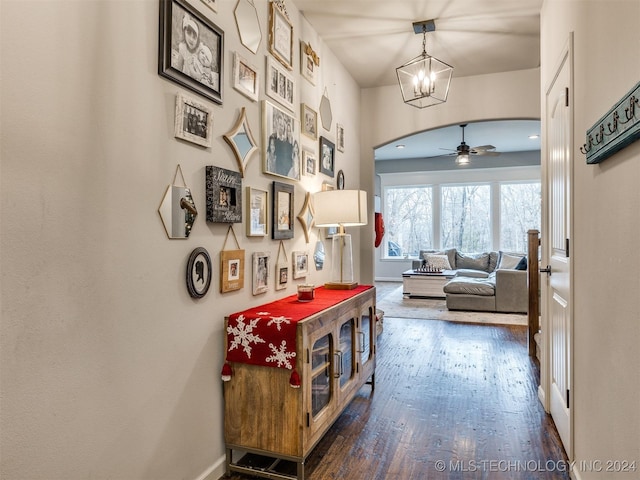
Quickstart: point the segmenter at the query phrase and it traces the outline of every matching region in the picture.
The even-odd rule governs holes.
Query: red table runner
[[[361,285],[351,290],[331,290],[321,287],[315,288],[315,299],[309,302],[298,302],[297,294],[275,301],[229,315],[227,327],[227,345],[226,358],[227,362],[236,362],[294,370],[296,353],[296,330],[297,322],[342,302],[372,287],[368,285]],[[231,374],[229,365],[225,364],[223,371],[223,380],[229,380]],[[292,377],[292,386],[295,381]]]

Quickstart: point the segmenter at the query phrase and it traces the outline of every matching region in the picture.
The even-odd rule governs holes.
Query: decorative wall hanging
[[[214,166],[206,166],[206,189],[207,221],[217,223],[238,223],[242,222],[242,183],[240,173]]]
[[[579,149],[586,157],[587,164],[599,163],[626,147],[640,138],[640,81],[627,94],[602,117],[586,132],[587,142]]]
[[[187,262],[186,277],[187,289],[192,298],[201,298],[206,294],[210,286],[212,274],[212,266],[210,257],[206,249],[199,247],[192,251]]]
[[[217,12],[217,6],[218,0],[201,0],[204,4],[208,6],[212,11]]]
[[[183,174],[180,165],[177,166],[172,184],[168,186],[162,201],[158,210],[168,238],[173,239],[184,239],[188,237],[197,216],[197,210],[190,189],[186,187]],[[182,185],[176,185],[176,180],[179,173],[182,180]]]
[[[294,197],[294,188],[292,185],[274,181],[272,195],[272,239],[280,240],[294,237],[293,213]]]
[[[308,273],[308,253],[303,251],[296,251],[292,253],[293,271],[293,279],[305,278]]]
[[[321,238],[320,229],[318,229],[318,236],[314,252],[314,261],[317,272],[318,271],[322,270],[324,265],[325,253],[324,243],[323,243]]]
[[[269,8],[269,51],[286,67],[291,71],[293,63],[293,27],[289,19],[283,2],[271,1]]]
[[[289,277],[289,268],[288,257],[284,246],[284,242],[281,240],[279,244],[278,253],[276,258],[276,262],[275,289],[280,290],[285,289],[287,285]],[[284,254],[281,257],[281,251]]]
[[[270,257],[269,253],[263,252],[255,252],[253,255],[253,295],[256,295],[266,293],[268,289],[268,285],[270,262]]]
[[[267,95],[292,111],[294,110],[295,100],[295,81],[293,75],[289,72],[271,56],[266,56],[266,66],[265,87]]]
[[[244,267],[245,251],[241,249],[234,231],[231,224],[228,229],[222,249],[220,259],[221,274],[220,277],[220,292],[223,293],[242,289],[244,286]],[[230,233],[232,233],[237,249],[235,250],[224,250]]]
[[[297,217],[298,221],[301,223],[305,238],[306,243],[309,243],[310,241],[309,235],[310,231],[313,227],[314,214],[313,207],[311,203],[311,193],[307,191],[305,198],[303,206]]]
[[[317,112],[310,107],[306,104],[302,103],[301,106],[301,125],[302,133],[315,141],[317,138]]]
[[[239,0],[234,12],[241,43],[249,50],[255,54],[257,53],[262,37],[258,15],[253,0]]]
[[[315,153],[309,150],[303,148],[302,153],[302,167],[304,175],[314,176],[316,173],[316,164],[317,162]]]
[[[259,71],[243,57],[235,51],[234,55],[233,76],[233,85],[235,89],[253,101],[257,101],[259,94]]]
[[[344,152],[345,148],[344,130],[344,126],[341,124],[336,124],[336,142],[338,151],[343,152]]]
[[[246,115],[246,109],[242,107],[241,112],[235,124],[230,131],[222,136],[232,149],[237,162],[241,177],[243,177],[250,159],[254,153],[258,150],[257,144],[252,134]]]
[[[301,63],[300,66],[300,74],[314,86],[316,83],[317,72],[320,65],[320,58],[312,48],[310,44],[300,40]]]
[[[183,0],[160,0],[159,57],[158,74],[191,90],[217,103],[222,104],[223,52],[224,32],[218,27]]]
[[[325,130],[331,131],[332,119],[332,112],[331,105],[330,101],[328,97],[328,91],[326,87],[325,88],[324,93],[320,103],[319,110],[322,125]]]
[[[344,174],[342,170],[339,170],[337,176],[337,189],[339,190],[343,190],[345,186],[345,183]]]
[[[212,141],[213,112],[211,108],[193,98],[178,92],[176,99],[174,136],[181,139],[206,147],[211,147]]]
[[[263,172],[295,180],[300,180],[299,121],[287,112],[266,101],[263,101],[263,148]]]
[[[250,187],[246,187],[247,220],[246,235],[249,236],[266,236],[268,233],[268,192],[263,190],[257,189]]]
[[[319,171],[322,173],[331,177],[334,177],[335,153],[335,147],[334,143],[330,141],[326,138],[321,136],[319,141],[320,159]]]

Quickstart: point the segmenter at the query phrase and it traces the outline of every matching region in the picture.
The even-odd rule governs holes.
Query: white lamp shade
[[[318,192],[314,194],[314,222],[317,227],[354,226],[361,226],[367,224],[367,195],[365,191],[357,190],[331,190],[327,191]]]

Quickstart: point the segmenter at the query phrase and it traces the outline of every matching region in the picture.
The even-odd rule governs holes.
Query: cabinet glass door
[[[312,411],[313,418],[328,405],[331,399],[331,364],[332,336],[327,334],[316,341],[313,346],[311,363],[312,367],[312,389],[311,393]]]
[[[354,352],[353,348],[355,331],[355,319],[350,319],[341,325],[339,336],[339,343],[337,355],[339,369],[338,373],[340,381],[340,386],[343,387],[347,382],[353,378],[355,371]]]
[[[372,309],[368,307],[362,310],[360,320],[360,326],[359,339],[360,343],[359,348],[361,363],[364,364],[371,358],[371,353],[372,317]]]

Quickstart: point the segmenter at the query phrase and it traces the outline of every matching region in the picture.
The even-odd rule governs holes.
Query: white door
[[[570,44],[564,55],[553,82],[546,94],[546,190],[547,230],[542,242],[547,242],[543,247],[550,272],[542,280],[546,295],[543,324],[546,325],[548,346],[547,355],[548,364],[544,367],[548,371],[549,391],[549,408],[566,451],[571,459],[571,340],[572,324],[570,260],[571,248],[571,205],[572,121],[570,95],[571,65]]]

